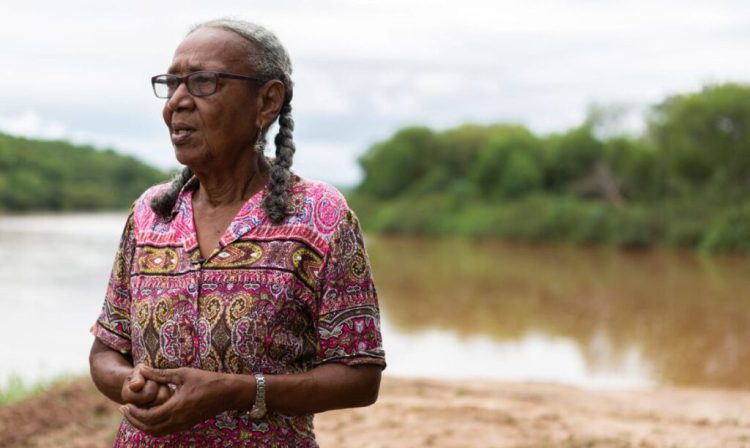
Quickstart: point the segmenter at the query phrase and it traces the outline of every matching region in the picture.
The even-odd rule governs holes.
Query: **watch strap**
[[[256,382],[256,394],[255,401],[252,408],[250,412],[250,417],[254,419],[258,419],[263,418],[266,414],[266,402],[265,398],[266,392],[266,383],[264,375],[261,373],[257,373],[254,375]]]

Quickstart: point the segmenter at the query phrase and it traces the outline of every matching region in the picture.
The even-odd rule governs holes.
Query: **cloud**
[[[351,96],[347,88],[338,84],[334,75],[328,71],[321,70],[313,67],[299,72],[300,76],[295,76],[295,90],[294,97],[295,111],[304,114],[342,114],[351,112],[354,106],[351,101]]]
[[[356,184],[361,178],[361,172],[357,162],[357,156],[350,146],[343,144],[333,144],[329,141],[317,141],[311,140],[299,145],[295,156],[293,169],[303,177],[310,178],[322,179],[336,186],[348,186]],[[325,176],[320,175],[325,172]]]
[[[20,137],[50,139],[60,139],[66,137],[66,129],[64,125],[58,121],[42,119],[35,111],[28,110],[14,115],[0,116],[0,132]]]
[[[523,2],[496,0],[411,0],[293,2],[286,0],[262,4],[220,0],[198,7],[185,2],[136,0],[122,5],[79,0],[62,3],[44,0],[30,0],[0,8],[5,25],[0,30],[2,65],[0,69],[0,129],[30,136],[62,136],[119,149],[165,167],[175,163],[160,115],[161,102],[153,98],[147,79],[167,68],[174,49],[190,25],[201,20],[226,15],[248,18],[271,27],[286,45],[294,62],[295,99],[293,103],[299,166],[305,175],[337,183],[360,176],[355,160],[373,142],[384,139],[401,126],[417,123],[444,129],[468,121],[483,123],[502,121],[521,122],[540,132],[557,131],[579,123],[590,104],[625,103],[639,109],[669,94],[701,87],[707,81],[750,80],[750,65],[745,63],[750,37],[750,3],[737,0],[530,0]]]

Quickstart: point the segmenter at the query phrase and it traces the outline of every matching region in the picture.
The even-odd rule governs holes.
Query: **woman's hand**
[[[143,390],[150,384],[158,384],[163,387],[170,383],[176,386],[174,393],[163,403],[148,408],[134,403],[124,405],[120,409],[127,420],[135,427],[154,436],[160,436],[191,428],[200,422],[216,415],[230,408],[232,389],[234,376],[226,374],[191,368],[183,368],[159,370],[141,366],[138,372],[146,380]]]
[[[141,369],[146,366],[141,363],[134,367],[130,360],[121,353],[114,350],[95,338],[89,357],[91,376],[98,389],[105,395],[112,400],[122,404],[130,403],[145,408],[157,406],[165,402],[172,394],[172,389],[166,384],[160,384],[151,380],[147,380],[141,373]]]
[[[145,365],[143,364],[137,364],[132,370],[123,383],[121,393],[122,400],[125,404],[130,403],[143,408],[149,408],[160,405],[167,401],[173,393],[167,384],[161,384],[155,381],[145,378],[141,372]]]
[[[175,391],[165,403],[147,409],[133,404],[126,404],[119,409],[133,426],[151,435],[160,436],[191,428],[200,422],[228,410],[247,410],[251,408],[256,395],[255,379],[253,375],[221,373],[188,368],[158,370],[142,366],[140,372],[146,380],[153,381],[161,385],[170,384],[175,385]],[[350,366],[333,362],[323,364],[303,373],[276,375],[266,375],[266,404],[269,411],[297,415],[350,407],[368,406],[377,400],[382,368],[378,365]]]

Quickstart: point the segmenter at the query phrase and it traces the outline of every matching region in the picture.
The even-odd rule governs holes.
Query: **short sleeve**
[[[316,365],[327,362],[340,362],[348,365],[365,364],[375,364],[385,367],[385,359],[380,328],[380,315],[377,296],[372,277],[370,264],[357,217],[351,210],[347,210],[334,232],[330,241],[329,251],[325,258],[320,277],[318,317]]]
[[[136,244],[134,232],[134,223],[133,210],[131,209],[119,244],[114,263],[109,279],[102,309],[98,319],[91,329],[91,333],[109,347],[122,353],[131,353],[130,316],[130,305],[131,301],[130,286],[130,275],[133,255]]]

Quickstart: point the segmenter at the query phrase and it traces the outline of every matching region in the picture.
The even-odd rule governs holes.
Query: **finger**
[[[123,415],[130,423],[133,426],[142,431],[152,435],[157,436],[168,434],[177,430],[179,428],[173,428],[169,421],[166,421],[154,424],[149,424],[139,419],[132,414],[132,408],[128,406],[121,406],[120,411]]]
[[[152,402],[158,394],[159,384],[153,381],[147,381],[144,387],[139,392],[135,392],[129,387],[124,387],[122,393],[122,398],[125,403],[131,403],[137,405],[145,405]]]
[[[141,374],[147,379],[163,384],[171,383],[173,384],[180,385],[183,383],[182,378],[182,369],[154,369],[149,367],[145,367],[141,370]]]
[[[132,403],[137,405],[141,404],[141,398],[140,394],[131,391],[129,387],[125,386],[122,391],[122,399],[124,403]]]
[[[134,392],[129,386],[127,382],[123,386],[121,392],[121,396],[124,403],[132,403],[138,405],[143,404],[143,395],[139,392]]]
[[[128,378],[128,384],[130,389],[135,392],[139,392],[145,384],[146,380],[140,372],[141,368],[144,364],[138,364],[131,372]]]
[[[168,401],[161,405],[148,408],[144,408],[131,405],[126,405],[124,406],[129,414],[138,420],[149,425],[154,425],[168,420],[172,414],[173,405],[171,401]]]
[[[170,387],[166,385],[160,385],[157,392],[156,398],[150,403],[149,402],[149,407],[159,406],[167,401],[172,395],[172,391]]]
[[[144,401],[144,403],[149,403],[155,399],[157,395],[160,385],[155,382],[150,380],[146,380],[146,383],[142,390],[140,394]]]

